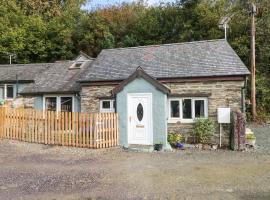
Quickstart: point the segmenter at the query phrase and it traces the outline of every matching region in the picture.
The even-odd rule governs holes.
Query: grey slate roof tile
[[[125,48],[111,49],[103,50],[92,64],[90,68],[86,69],[80,78],[80,81],[124,80],[132,74],[139,65],[150,75],[156,78],[173,78],[196,77],[222,76],[239,75],[249,75],[249,71],[229,44],[224,40],[210,40],[208,41],[203,41],[182,43],[146,46]]]
[[[57,62],[53,64],[45,71],[37,75],[36,79],[35,77],[35,82],[30,84],[26,87],[25,87],[21,93],[22,94],[48,93],[72,93],[79,92],[80,90],[80,84],[76,81],[78,81],[81,73],[88,67],[92,61],[88,61],[84,64],[82,69],[70,69],[70,67],[75,62],[68,61],[64,61],[66,62]]]
[[[0,82],[16,82],[16,75],[18,75],[18,80],[23,81],[34,81],[36,76],[49,68],[52,64],[53,63],[39,63],[37,64],[20,64],[4,65],[0,65]]]

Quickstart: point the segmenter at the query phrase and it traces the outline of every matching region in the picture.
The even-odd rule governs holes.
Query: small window
[[[45,109],[49,111],[57,111],[57,98],[55,97],[46,97],[45,100]]]
[[[61,106],[61,111],[66,112],[72,112],[73,109],[72,108],[73,103],[72,98],[73,97],[62,97],[60,98]]]
[[[180,107],[179,101],[175,101],[173,100],[171,101],[170,102],[170,114],[171,118],[179,118],[180,116],[180,110],[179,105]]]
[[[192,119],[192,100],[190,99],[183,99],[182,103],[183,111],[183,119]]]
[[[83,63],[76,63],[74,67],[75,68],[80,68],[82,64]]]
[[[111,107],[111,101],[104,101],[106,100],[102,101],[102,109],[110,109]]]
[[[12,85],[7,85],[6,88],[7,92],[6,90],[6,95],[7,99],[13,99],[14,97],[14,86]]]
[[[78,61],[74,63],[70,66],[69,70],[70,69],[80,69],[84,63],[83,61]]]
[[[139,103],[137,107],[137,117],[139,121],[142,121],[143,117],[143,107],[141,103]]]
[[[110,99],[108,100],[101,100],[100,103],[100,112],[115,112],[115,100],[110,100]]]
[[[203,100],[195,100],[195,118],[204,118],[205,116],[205,101]]]

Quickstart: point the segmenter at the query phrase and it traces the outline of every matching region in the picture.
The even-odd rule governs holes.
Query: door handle
[[[131,122],[131,116],[129,116],[129,122]]]

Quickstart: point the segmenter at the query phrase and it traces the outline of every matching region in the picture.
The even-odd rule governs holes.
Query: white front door
[[[152,94],[144,93],[139,93],[135,94],[131,92],[128,96],[128,143],[130,144],[134,144],[151,145],[153,142],[153,138],[152,117]]]

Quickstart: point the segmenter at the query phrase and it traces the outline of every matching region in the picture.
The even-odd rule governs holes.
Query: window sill
[[[169,119],[168,118],[167,123],[179,123],[183,124],[194,123],[194,120],[193,119],[189,120],[181,119]]]

